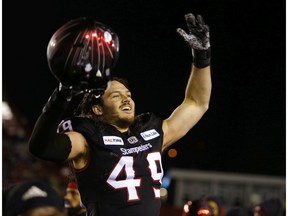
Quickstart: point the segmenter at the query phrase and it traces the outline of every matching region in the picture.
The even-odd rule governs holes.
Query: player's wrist
[[[206,50],[202,50],[192,49],[193,63],[195,67],[199,68],[203,68],[209,66],[211,62],[211,49],[210,47]]]

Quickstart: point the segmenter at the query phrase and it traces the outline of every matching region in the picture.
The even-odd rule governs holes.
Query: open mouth
[[[131,107],[127,105],[123,106],[121,108],[122,111],[131,111]]]

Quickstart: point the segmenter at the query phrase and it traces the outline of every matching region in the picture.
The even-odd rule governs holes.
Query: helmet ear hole
[[[82,17],[77,19],[71,20],[59,28],[53,35],[48,43],[47,52],[47,59],[49,68],[54,77],[65,86],[73,86],[74,89],[88,91],[102,91],[106,89],[107,83],[112,78],[112,70],[117,62],[119,54],[119,40],[117,34],[109,27],[102,23],[86,17]]]

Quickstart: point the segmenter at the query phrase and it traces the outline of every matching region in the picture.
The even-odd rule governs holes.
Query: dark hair
[[[102,96],[100,97],[96,97],[96,95],[92,93],[88,93],[84,94],[82,101],[81,101],[78,109],[79,111],[80,116],[85,117],[92,119],[97,119],[97,115],[93,112],[92,107],[94,105],[102,105]],[[113,77],[112,76],[111,81],[117,81],[121,83],[128,89],[129,89],[128,82],[125,78]]]

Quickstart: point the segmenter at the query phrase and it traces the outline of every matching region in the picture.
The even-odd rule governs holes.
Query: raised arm
[[[185,17],[189,31],[189,35],[182,29],[177,29],[177,32],[182,36],[184,40],[192,49],[193,62],[188,82],[186,87],[184,100],[173,112],[169,117],[163,121],[164,141],[163,146],[163,150],[183,137],[201,118],[208,109],[210,99],[212,84],[211,85],[210,62],[210,50],[209,29],[200,15],[195,16],[192,14],[187,14]]]
[[[55,90],[44,107],[42,112],[38,118],[36,122],[32,133],[29,142],[29,149],[30,153],[39,158],[43,160],[51,161],[56,162],[62,162],[66,160],[71,159],[84,151],[84,146],[85,142],[83,137],[81,140],[81,134],[72,131],[72,135],[68,134],[57,133],[58,124],[60,123],[61,117],[67,107],[72,95],[71,91],[61,85]]]

